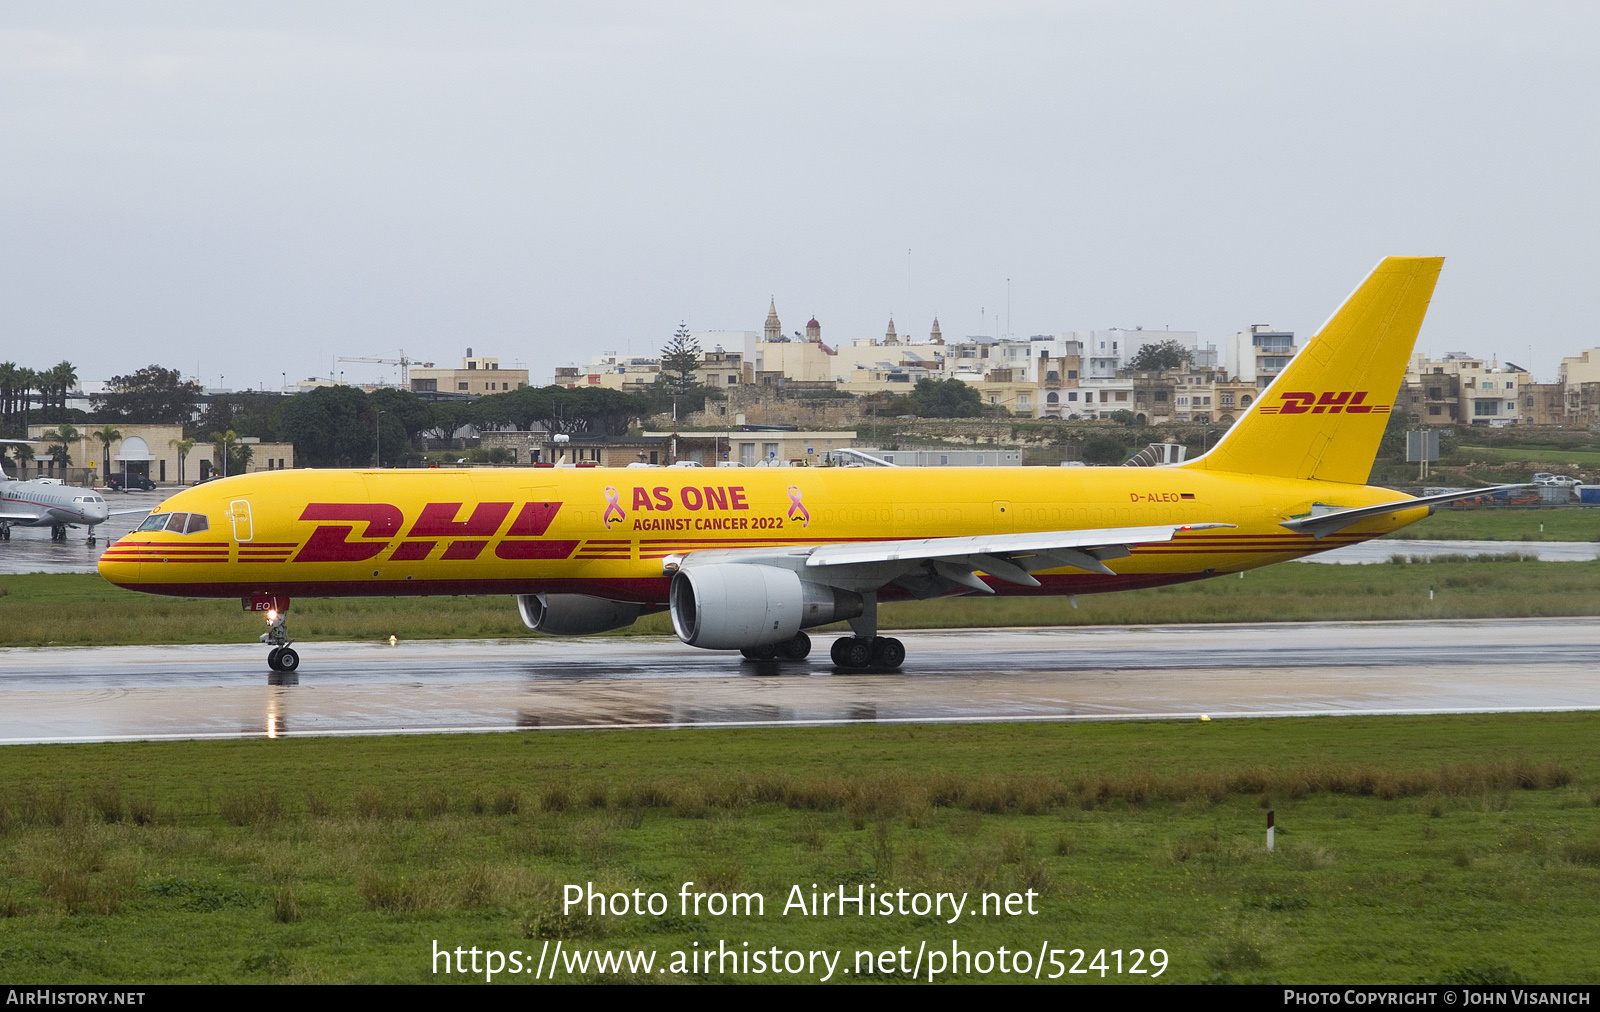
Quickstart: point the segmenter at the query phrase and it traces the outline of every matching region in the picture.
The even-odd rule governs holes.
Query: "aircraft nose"
[[[140,567],[137,551],[131,547],[115,545],[106,549],[101,555],[97,565],[98,573],[111,584],[122,586],[127,586],[138,582]]]

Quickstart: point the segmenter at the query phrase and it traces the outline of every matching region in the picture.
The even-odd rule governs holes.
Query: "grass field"
[[[604,732],[6,747],[0,758],[0,978],[33,982],[462,980],[430,971],[431,944],[532,953],[559,939],[568,951],[654,951],[657,967],[708,947],[844,952],[835,980],[860,980],[856,953],[929,947],[978,951],[1102,950],[1163,949],[1170,963],[1159,981],[1406,982],[1423,981],[1594,982],[1593,937],[1600,910],[1600,781],[1593,766],[1600,714],[1547,714],[1153,723],[940,726],[659,732]],[[808,894],[839,887],[1004,896],[1034,891],[1035,915],[826,917],[781,912],[793,886]],[[564,885],[591,883],[607,892],[661,892],[668,914],[615,916],[561,908]],[[764,917],[681,913],[679,891],[691,879],[697,891],[761,893]],[[593,965],[558,979],[775,980],[731,973],[597,973]],[[1282,827],[1275,854],[1264,852],[1265,811]],[[1005,979],[971,970],[954,979]],[[1101,982],[1098,971],[1067,982]]]
[[[961,598],[884,605],[880,618],[885,629],[1047,625],[1551,616],[1600,614],[1600,563],[1549,563],[1514,561],[1457,561],[1428,564],[1349,566],[1287,564],[1171,588],[1081,597],[1075,610],[1065,598]],[[265,627],[259,617],[243,613],[234,600],[194,600],[149,596],[119,590],[92,574],[36,574],[0,577],[0,646],[254,642]],[[290,621],[295,639],[306,641],[441,638],[503,638],[535,635],[523,627],[510,597],[443,597],[439,598],[301,599],[294,603]],[[671,634],[666,614],[642,618],[628,633]]]
[[[1520,541],[1600,541],[1600,508],[1569,507],[1565,508],[1525,508],[1442,510],[1389,536],[1393,540],[1422,539]]]
[[[1575,467],[1592,468],[1600,467],[1600,450],[1590,449],[1567,449],[1548,447],[1492,447],[1459,445],[1451,458],[1457,460],[1492,463],[1539,462]]]

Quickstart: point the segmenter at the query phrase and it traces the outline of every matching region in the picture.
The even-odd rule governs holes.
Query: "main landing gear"
[[[896,638],[877,635],[877,599],[874,590],[862,594],[864,606],[861,614],[847,620],[854,634],[836,640],[830,650],[830,658],[836,668],[845,671],[871,671],[886,672],[900,670],[907,654],[903,643]],[[781,643],[741,649],[741,653],[746,659],[758,661],[787,660],[796,661],[805,659],[809,655],[812,645],[810,637],[804,632],[799,632],[791,639]]]
[[[64,524],[53,524],[51,527],[51,540],[64,542],[67,538],[67,526]]]
[[[831,661],[837,668],[855,671],[894,671],[900,668],[906,656],[904,645],[897,638],[881,636],[851,636],[837,639],[830,650]],[[742,649],[740,654],[748,660],[761,661],[785,660],[798,661],[806,659],[812,648],[811,638],[801,631],[792,639],[782,643]]]
[[[864,607],[862,614],[847,621],[855,635],[836,640],[830,651],[830,657],[836,668],[848,671],[897,671],[903,663],[906,655],[905,646],[896,638],[877,635],[877,597],[874,593],[863,594]]]
[[[11,540],[11,525],[9,524],[0,523],[0,541],[7,541]]]
[[[761,661],[778,660],[801,661],[808,656],[812,647],[811,638],[804,632],[798,632],[792,639],[781,643],[741,649],[741,654],[747,659]]]
[[[837,639],[830,650],[831,659],[836,667],[849,670],[897,671],[903,663],[906,655],[904,645],[897,638],[881,636],[853,636]]]

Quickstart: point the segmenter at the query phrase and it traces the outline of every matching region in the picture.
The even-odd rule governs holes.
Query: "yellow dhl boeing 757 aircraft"
[[[966,594],[1074,595],[1167,585],[1238,572],[1377,537],[1423,518],[1432,505],[1484,491],[1414,498],[1365,484],[1443,259],[1386,258],[1211,451],[1182,465],[1147,468],[950,468],[305,470],[247,474],[183,491],[161,504],[138,530],[103,553],[98,570],[115,585],[150,593],[197,597],[235,596],[268,616],[269,666],[291,671],[300,663],[284,626],[291,597],[512,594],[527,626],[554,634],[585,635],[627,626],[643,614],[668,607],[679,638],[696,647],[742,650],[749,657],[805,658],[811,647],[804,629],[847,619],[855,634],[836,641],[831,658],[842,668],[897,669],[905,657],[900,641],[876,635],[878,601]]]

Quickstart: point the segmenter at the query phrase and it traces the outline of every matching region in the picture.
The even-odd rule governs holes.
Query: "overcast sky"
[[[1600,5],[1581,3],[1065,3],[325,4],[7,3],[0,7],[0,359],[40,368],[68,358],[88,381],[158,362],[234,388],[328,374],[334,355],[410,356],[451,364],[469,347],[530,369],[537,382],[602,350],[654,354],[676,328],[760,330],[772,295],[788,332],[815,313],[829,342],[881,335],[892,312],[899,332],[924,337],[936,312],[946,336],[1140,326],[1197,330],[1206,343],[1255,322],[1311,333],[1385,254],[1448,257],[1419,347],[1511,359],[1552,380],[1560,357],[1600,344],[1597,269]],[[382,366],[342,366],[355,381],[395,376]]]

